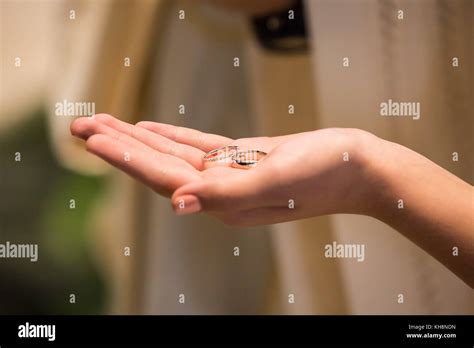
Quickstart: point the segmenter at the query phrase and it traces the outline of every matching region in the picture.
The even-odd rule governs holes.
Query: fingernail
[[[199,212],[202,208],[201,204],[199,200],[196,196],[190,195],[187,195],[179,197],[175,200],[174,207],[175,213],[178,215],[184,215],[191,214]]]

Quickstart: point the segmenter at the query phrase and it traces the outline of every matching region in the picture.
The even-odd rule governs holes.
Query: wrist
[[[405,208],[406,198],[416,196],[419,189],[418,185],[407,184],[415,179],[419,174],[419,169],[425,167],[429,161],[427,159],[402,145],[385,140],[368,133],[368,139],[363,147],[361,156],[364,162],[365,176],[364,180],[366,187],[368,200],[365,214],[389,224],[393,221],[400,212],[400,210]],[[413,202],[409,205],[413,208]]]
[[[388,209],[393,203],[393,178],[394,172],[391,166],[394,160],[394,154],[397,150],[393,148],[395,144],[382,139],[366,131],[360,131],[357,136],[356,144],[359,173],[357,180],[358,191],[359,193],[356,202],[356,213],[373,217],[382,220]],[[402,164],[396,160],[397,166]]]

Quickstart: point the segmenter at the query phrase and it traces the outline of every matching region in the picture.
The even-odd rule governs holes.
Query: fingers
[[[201,178],[198,172],[188,163],[180,159],[170,155],[160,153],[143,143],[132,137],[100,122],[94,118],[84,117],[75,120],[71,125],[71,133],[87,141],[86,144],[88,151],[95,154],[116,167],[124,171],[152,188],[158,193],[169,196],[176,188],[182,185]]]
[[[107,135],[116,140],[124,143],[147,152],[154,152],[151,148],[139,141],[123,133],[119,132],[114,129],[103,124],[91,117],[81,117],[72,122],[71,127],[71,132],[73,135],[86,140],[91,136],[95,134],[102,134]]]
[[[136,126],[144,128],[161,135],[178,143],[189,145],[205,152],[221,147],[225,146],[231,143],[233,139],[218,135],[201,132],[197,130],[155,122],[144,121],[136,124]]]
[[[116,130],[136,139],[157,151],[175,156],[186,161],[199,170],[203,170],[203,163],[202,159],[204,152],[192,146],[178,143],[173,141],[168,138],[142,127],[138,127],[122,121],[112,116],[105,114],[99,114],[94,116],[95,120]]]
[[[176,199],[176,207],[175,211],[177,215],[185,215],[199,212],[202,210],[202,206],[199,200],[196,196],[190,195],[183,195]]]
[[[170,155],[154,152],[144,151],[136,147],[131,147],[127,144],[110,136],[103,134],[94,134],[89,137],[86,142],[87,150],[103,159],[114,166],[134,177],[153,189],[158,193],[163,195],[170,196],[170,193],[179,187],[195,181],[203,180],[198,172],[191,167],[183,166],[182,161]]]

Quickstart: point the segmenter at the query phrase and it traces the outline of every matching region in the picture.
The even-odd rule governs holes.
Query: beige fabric
[[[53,55],[55,69],[51,70],[49,105],[51,110],[49,118],[53,148],[64,166],[89,174],[99,174],[110,172],[110,166],[84,150],[83,142],[71,137],[69,130],[71,118],[54,116],[54,104],[63,100],[95,102],[96,113],[106,112],[128,121],[137,120],[143,104],[140,99],[146,86],[150,54],[153,44],[156,22],[162,6],[162,1],[117,1],[111,0],[97,1],[88,0],[65,3],[58,7],[54,2],[46,4],[54,11],[59,30],[50,33],[55,45],[54,50],[63,54]],[[98,204],[91,228],[97,257],[110,288],[106,311],[112,313],[139,313],[143,280],[141,271],[143,262],[142,239],[142,216],[143,188],[134,180],[124,174],[114,170],[110,179],[109,191]],[[72,9],[76,11],[76,20],[70,20],[68,12]],[[130,57],[130,67],[123,66],[125,57]],[[124,256],[125,248],[130,248],[131,256]]]
[[[333,240],[332,231],[328,216],[270,226],[275,250],[280,282],[276,291],[279,305],[283,304],[282,313],[303,314],[325,313],[340,314],[345,312],[345,301],[342,281],[337,261],[325,259],[321,247]],[[288,55],[263,51],[250,35],[247,44],[247,59],[250,65],[249,84],[251,100],[255,112],[254,121],[257,128],[257,134],[271,136],[316,130],[318,122],[314,98],[315,92],[313,77],[311,73],[311,58],[308,53]],[[290,304],[281,300],[291,293],[295,295],[295,304]],[[294,114],[289,114],[289,105],[294,105]]]
[[[176,218],[167,200],[150,192],[148,199],[148,218],[147,261],[145,267],[143,312],[169,314],[232,314],[262,313],[267,301],[268,285],[274,272],[269,234],[266,227],[239,229],[227,227],[221,223],[204,215]],[[157,49],[156,64],[152,79],[153,85],[149,107],[148,119],[224,134],[231,137],[247,136],[253,132],[251,111],[248,106],[246,72],[249,64],[243,56],[244,20],[209,7],[195,7],[185,2],[174,2],[163,16],[167,28],[160,37],[160,44]],[[181,9],[185,10],[186,21],[179,20],[176,14]],[[234,56],[241,59],[241,67],[233,67]],[[185,115],[178,114],[178,105],[185,105]],[[185,296],[185,303],[178,303],[180,293]],[[240,248],[240,256],[234,256],[234,247]]]
[[[473,107],[472,88],[472,32],[472,1],[391,1],[308,1],[307,6],[311,27],[314,69],[317,92],[319,127],[331,127],[336,126],[361,128],[414,149],[472,184],[472,111]],[[342,267],[350,309],[354,313],[408,313],[412,314],[474,313],[474,299],[472,290],[443,266],[388,226],[367,217],[338,215],[331,217],[338,242],[366,244],[367,260],[360,264],[345,260]],[[401,101],[417,101],[421,103],[421,119],[417,121],[405,118],[384,118],[379,115],[379,104],[388,98]],[[455,69],[451,65],[452,56],[460,57],[460,67]],[[342,57],[350,57],[350,68],[342,68]],[[460,153],[460,162],[451,161],[453,151]],[[398,9],[403,9],[405,18],[401,21],[396,18]],[[397,294],[404,294],[405,304],[397,304]]]
[[[1,4],[1,34],[2,82],[1,86],[0,133],[10,129],[43,103],[49,115],[52,148],[64,166],[88,174],[110,173],[110,166],[84,151],[84,143],[71,137],[69,130],[71,117],[55,115],[55,103],[65,100],[73,102],[95,102],[97,112],[107,112],[129,121],[139,114],[147,71],[156,23],[162,1],[91,0],[71,1],[17,1],[3,0]],[[117,313],[136,313],[142,279],[140,271],[141,267],[140,233],[134,233],[140,225],[140,195],[143,190],[136,182],[118,171],[110,178],[109,192],[97,206],[96,215],[91,222],[91,235],[94,248],[104,275],[111,288],[106,311]],[[124,67],[124,57],[131,57],[131,67]],[[124,247],[131,247],[131,257],[124,257]],[[14,65],[16,56],[21,58],[21,68]],[[75,11],[75,19],[70,19],[70,11]]]
[[[0,97],[0,136],[5,134],[30,115],[37,109],[45,97],[45,85],[47,85],[51,54],[54,50],[54,43],[50,36],[57,27],[54,23],[56,16],[54,3],[45,7],[38,1],[27,1],[1,0],[0,5],[0,50],[1,74]],[[20,62],[20,67],[14,64]]]
[[[59,30],[52,33],[55,43],[55,51],[63,54],[53,55],[55,69],[51,70],[52,91],[50,98],[50,108],[59,100],[95,102],[95,113],[105,112],[125,120],[133,120],[133,116],[140,110],[140,97],[147,71],[149,52],[152,42],[156,18],[162,1],[140,1],[134,2],[109,0],[97,1],[87,0],[77,2],[65,3],[56,11]],[[102,161],[83,151],[83,143],[77,140],[71,141],[69,131],[70,117],[56,117],[53,108],[50,118],[52,137],[57,154],[65,165],[76,170],[98,173],[103,173],[107,167]],[[69,9],[76,11],[76,19],[69,20]],[[125,68],[124,63],[125,56],[130,58],[131,66]]]
[[[0,93],[0,135],[11,131],[15,125],[22,122],[43,104],[50,117],[53,150],[59,155],[62,165],[89,173],[103,172],[106,167],[101,161],[86,153],[83,145],[73,140],[69,133],[70,116],[62,118],[54,116],[56,102],[60,102],[64,98],[71,101],[80,101],[91,98],[90,90],[99,83],[93,71],[102,64],[97,58],[101,53],[104,37],[100,35],[106,27],[110,12],[111,1],[68,1],[2,0],[0,4],[1,28],[1,59],[2,63]],[[119,174],[117,184],[111,187],[120,188],[120,199],[115,198],[113,207],[122,219],[108,219],[99,205],[100,228],[92,227],[97,223],[91,222],[91,243],[95,248],[100,267],[104,267],[104,274],[112,289],[108,306],[113,311],[124,313],[130,312],[133,307],[134,297],[130,294],[133,263],[124,261],[123,252],[124,245],[130,245],[131,229],[127,223],[132,223],[131,216],[133,181]],[[69,20],[69,10],[76,10],[76,20]],[[18,56],[21,60],[21,66],[15,67],[15,60]],[[109,199],[105,197],[103,205],[111,207]],[[95,98],[91,101],[100,102]]]
[[[102,1],[36,2],[44,13],[61,20],[50,26],[34,25],[30,28],[43,28],[43,38],[55,38],[53,45],[47,40],[22,56],[34,56],[50,45],[55,54],[38,60],[40,68],[49,60],[54,68],[22,82],[25,87],[31,80],[31,100],[38,100],[42,94],[37,89],[54,90],[49,99],[52,115],[54,103],[63,99],[96,101],[98,112],[107,112],[125,119],[153,119],[234,136],[273,135],[332,126],[359,127],[417,150],[462,178],[472,182],[468,158],[472,157],[472,122],[468,118],[473,98],[466,97],[473,80],[467,63],[473,59],[466,43],[472,18],[469,1],[436,2],[432,1],[308,1],[306,5],[313,46],[311,55],[281,56],[266,52],[257,46],[243,20],[208,7],[196,8],[188,2],[134,1]],[[259,228],[234,230],[203,216],[175,218],[168,203],[124,175],[114,171],[109,192],[99,204],[94,231],[98,258],[110,285],[109,312],[118,313],[473,313],[473,291],[441,265],[389,227],[371,218],[346,215],[323,217]],[[88,173],[104,173],[108,167],[90,156],[69,135],[69,118],[50,116],[54,149],[65,166]],[[419,121],[378,117],[380,102],[389,98],[421,101],[422,115]],[[358,263],[348,260],[337,262],[323,257],[323,246],[332,241],[366,244],[366,262]],[[459,56],[461,65],[454,75],[449,65],[452,52]],[[75,22],[68,22],[67,11],[72,5],[79,14]],[[399,22],[390,15],[399,8],[405,9],[405,19]],[[11,41],[1,55],[10,57],[16,46]],[[2,96],[2,116],[16,113],[14,105],[5,109]],[[177,21],[177,9],[186,9],[186,21]],[[351,68],[342,68],[342,57],[350,57]],[[186,115],[177,114],[178,104],[186,104]],[[452,151],[459,151],[460,162],[451,162]],[[131,57],[132,67],[123,67],[124,56]],[[124,246],[131,247],[132,257],[123,257]],[[232,59],[240,56],[241,67],[233,68]],[[295,115],[288,115],[288,104],[295,104]],[[177,295],[186,295],[186,304],[179,305]],[[234,246],[240,246],[240,257],[232,255]],[[288,304],[288,294],[295,294],[295,304]],[[396,303],[400,292],[405,298],[405,304]],[[35,37],[26,26],[24,37]],[[14,23],[9,22],[8,30],[15,30]],[[47,78],[56,83],[47,85]]]

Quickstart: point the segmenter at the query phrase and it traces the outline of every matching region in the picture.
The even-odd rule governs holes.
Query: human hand
[[[158,193],[172,198],[172,204],[177,214],[186,214],[204,211],[229,224],[243,226],[273,223],[332,213],[353,213],[370,214],[375,180],[367,163],[365,154],[371,149],[378,138],[368,133],[354,129],[327,129],[277,137],[265,137],[245,138],[235,140],[186,128],[152,122],[140,122],[136,125],[130,125],[104,113],[90,118],[79,118],[71,124],[71,133],[86,140],[88,150],[149,186]],[[255,168],[248,170],[225,167],[205,168],[202,158],[207,151],[229,145],[237,145],[242,148],[260,150],[268,153]]]
[[[469,285],[474,287],[474,235],[472,231],[472,186],[443,169],[419,154],[400,145],[383,140],[369,133],[355,129],[326,129],[284,136],[245,138],[235,140],[186,128],[151,122],[140,122],[133,126],[103,113],[92,118],[79,118],[71,124],[71,133],[86,140],[88,150],[149,186],[158,193],[170,197],[177,215],[205,212],[231,225],[244,226],[274,223],[333,213],[349,213],[373,216],[392,226],[447,266]],[[253,168],[246,170],[224,166],[206,168],[202,158],[208,151],[228,145],[237,145],[244,149],[260,150],[269,153]],[[462,257],[452,257],[450,246],[462,246]],[[408,207],[399,208],[400,199],[408,201]]]

